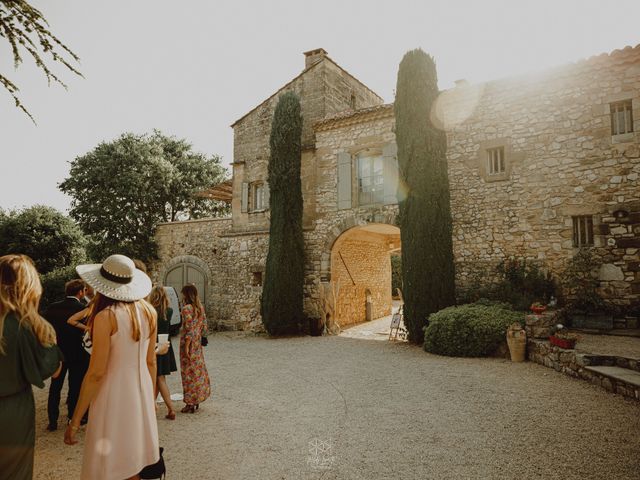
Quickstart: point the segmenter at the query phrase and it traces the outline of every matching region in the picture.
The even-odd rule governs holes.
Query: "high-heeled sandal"
[[[188,403],[183,409],[182,407],[181,412],[184,413],[191,413],[191,414],[195,413],[195,409],[194,405],[190,405]]]
[[[175,411],[171,410],[172,411],[169,411],[165,417],[166,419],[171,420],[175,420],[176,416]]]

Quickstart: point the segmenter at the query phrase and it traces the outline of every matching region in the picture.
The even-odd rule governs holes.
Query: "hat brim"
[[[101,270],[102,264],[87,264],[77,266],[76,270],[80,277],[97,292],[111,299],[128,302],[139,300],[146,297],[150,292],[152,288],[152,283],[149,277],[145,273],[140,270],[136,269],[130,282],[125,284],[120,283],[109,280],[101,275]]]

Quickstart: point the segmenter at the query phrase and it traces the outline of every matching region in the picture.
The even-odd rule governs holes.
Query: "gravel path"
[[[344,479],[637,479],[640,474],[640,404],[532,363],[513,364],[501,359],[464,359],[433,356],[412,345],[338,337],[271,339],[219,334],[211,336],[206,352],[215,395],[194,415],[179,414],[175,422],[165,420],[163,407],[158,421],[170,479],[190,480],[213,479],[315,479],[321,480]],[[46,433],[46,391],[36,391],[37,412],[36,479],[78,479],[82,450],[81,445],[70,447],[62,444],[63,432]],[[179,392],[179,375],[170,376],[172,391]]]

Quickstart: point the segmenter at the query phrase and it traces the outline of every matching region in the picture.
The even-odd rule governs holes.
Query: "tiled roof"
[[[393,103],[389,104],[383,104],[356,110],[346,110],[331,116],[327,117],[314,125],[314,129],[317,131],[325,130],[339,126],[343,126],[363,120],[364,118],[371,119],[384,117],[389,115],[393,115]]]

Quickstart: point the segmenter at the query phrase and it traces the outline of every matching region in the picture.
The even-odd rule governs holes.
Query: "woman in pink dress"
[[[146,466],[156,463],[159,459],[158,435],[154,401],[154,391],[156,375],[156,313],[144,299],[151,290],[151,281],[145,273],[136,269],[131,259],[122,255],[112,255],[101,264],[77,266],[78,273],[96,292],[89,315],[89,325],[93,346],[89,368],[82,385],[79,401],[65,433],[65,444],[77,444],[75,437],[83,416],[90,406],[85,442],[81,480],[139,480],[139,472]]]
[[[199,408],[199,404],[205,401],[210,395],[210,382],[204,358],[201,342],[201,338],[206,332],[206,321],[204,309],[199,299],[197,289],[194,285],[188,284],[183,287],[182,294],[184,306],[181,311],[183,322],[182,332],[180,342],[180,359],[185,407],[180,411],[184,413],[193,413]]]

